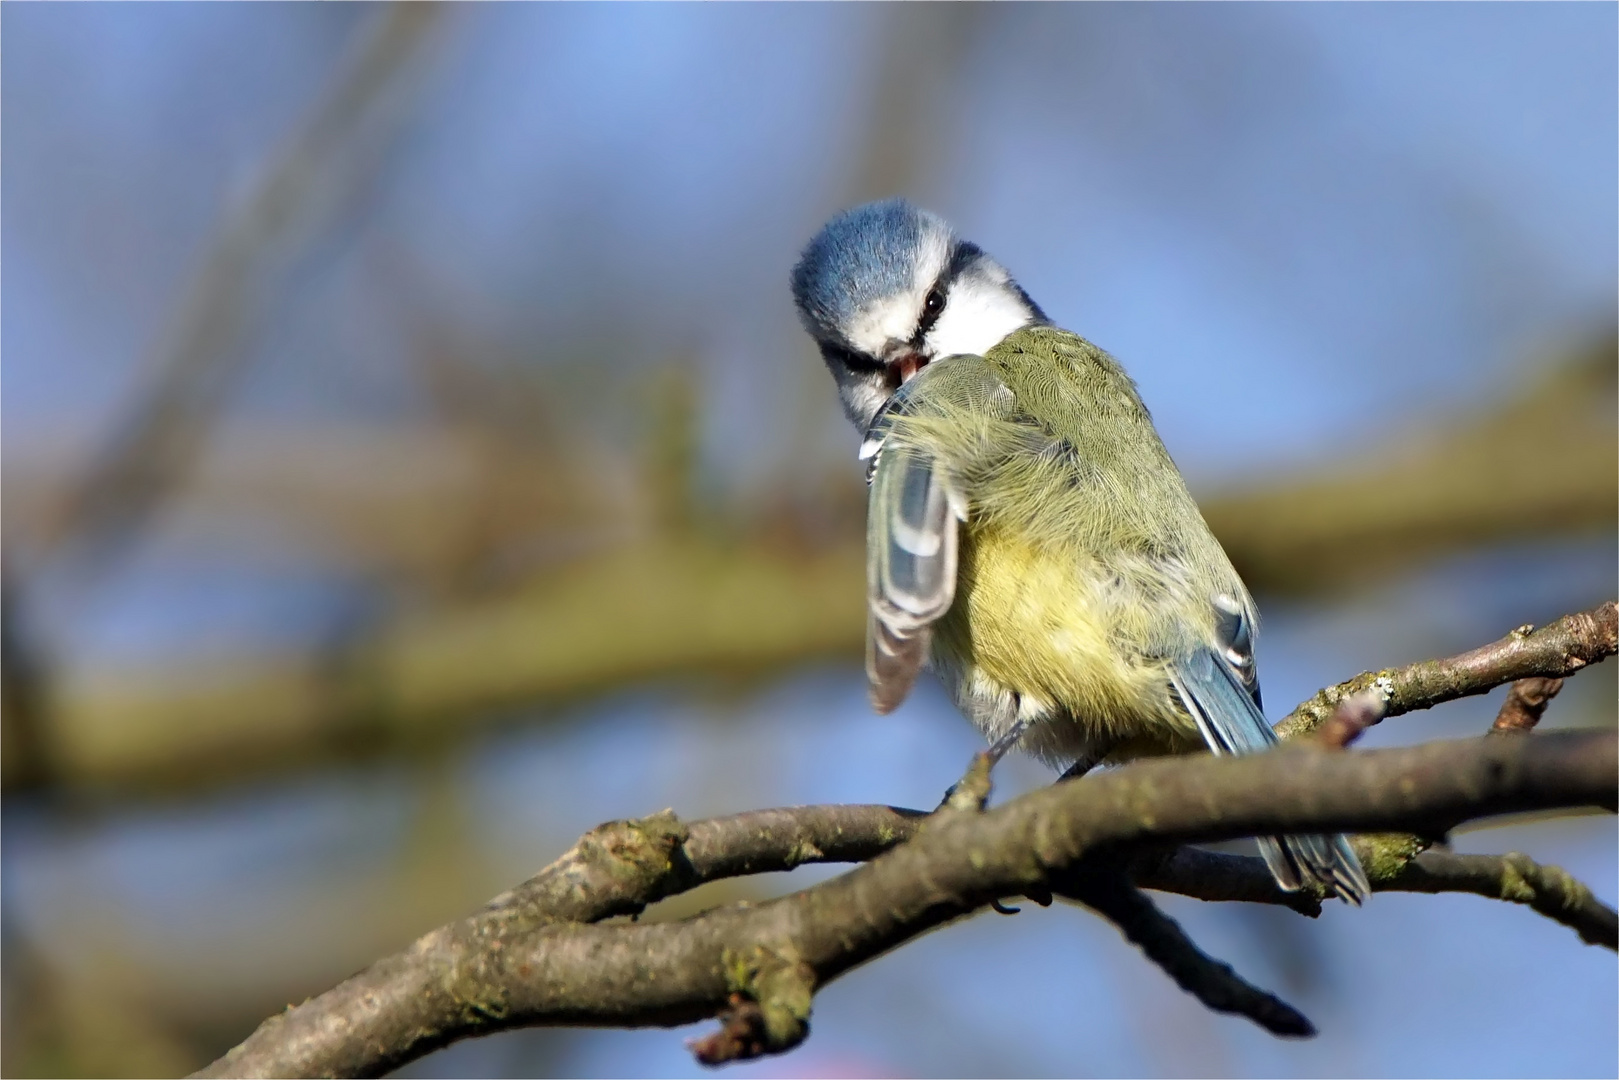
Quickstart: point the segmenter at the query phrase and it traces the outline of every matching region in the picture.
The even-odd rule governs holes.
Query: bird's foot
[[[1025,894],[1025,898],[1030,900],[1042,907],[1049,907],[1053,902],[1053,894],[1049,889],[1035,888]],[[991,901],[990,907],[999,914],[1010,915],[1019,913],[1022,909],[1000,900]]]
[[[965,775],[947,790],[938,808],[939,812],[946,809],[980,811],[986,806],[991,790],[990,773],[995,762],[989,751],[981,751],[975,755]]]

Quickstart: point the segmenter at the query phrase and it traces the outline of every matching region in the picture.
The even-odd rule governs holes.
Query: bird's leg
[[[1033,717],[1015,716],[1009,729],[1003,734],[987,749],[975,755],[973,766],[966,777],[952,785],[945,793],[938,807],[943,809],[956,803],[959,795],[968,801],[976,801],[981,809],[988,794],[988,773],[998,762],[1019,740],[1033,722]],[[963,784],[969,784],[965,790]],[[975,790],[981,786],[982,791]]]
[[[1010,728],[992,744],[986,754],[992,764],[996,762],[1014,747],[1034,721],[1035,717],[1024,714],[1021,711]],[[1026,897],[1043,907],[1049,907],[1054,900],[1050,889],[1036,887],[1026,893]],[[990,906],[997,912],[1004,915],[1017,914],[1021,909],[996,900]],[[1077,775],[1093,766],[1098,759],[1093,758],[1076,763],[1075,767],[1084,766]],[[1064,773],[1063,778],[1067,778],[1070,773]]]
[[[995,764],[1013,748],[1027,731],[1033,722],[1033,716],[1018,715],[1009,729],[992,743],[986,752],[991,765]]]

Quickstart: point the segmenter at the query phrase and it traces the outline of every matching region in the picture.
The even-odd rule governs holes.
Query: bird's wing
[[[872,478],[868,524],[868,607],[867,672],[873,705],[884,714],[901,704],[926,660],[932,623],[949,609],[955,594],[959,518],[953,505],[949,477],[933,458],[909,448],[891,446],[882,456]]]
[[[1252,616],[1244,604],[1226,595],[1214,597],[1218,641],[1214,647],[1198,646],[1178,658],[1171,666],[1171,683],[1214,754],[1245,754],[1266,750],[1279,741],[1260,709],[1258,685],[1252,650]],[[1312,880],[1357,905],[1370,893],[1370,885],[1358,860],[1343,834],[1312,834],[1259,838],[1260,851],[1277,882],[1285,889],[1296,890]]]
[[[899,389],[874,420],[860,452],[869,462],[867,565],[868,626],[866,664],[871,699],[878,712],[889,713],[905,699],[928,656],[932,624],[949,609],[955,597],[959,524],[967,518],[968,506],[945,445],[927,437],[922,427],[929,419],[951,414],[957,422],[969,420],[960,411],[983,410],[987,415],[1003,409],[1011,394],[979,356],[955,356],[929,366]]]

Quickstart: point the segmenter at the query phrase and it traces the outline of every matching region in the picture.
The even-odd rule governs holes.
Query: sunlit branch
[[[1619,617],[1613,600],[1588,611],[1567,615],[1537,630],[1526,625],[1498,641],[1455,657],[1366,673],[1315,694],[1275,727],[1284,738],[1313,731],[1326,721],[1347,697],[1371,691],[1385,701],[1387,718],[1465,697],[1484,693],[1504,683],[1530,677],[1561,678],[1614,654],[1619,641]]]
[[[927,930],[985,907],[998,898],[1048,891],[1089,857],[1107,857],[1134,844],[1211,840],[1280,832],[1409,829],[1435,834],[1471,818],[1512,811],[1593,805],[1612,807],[1619,782],[1619,740],[1611,733],[1557,733],[1526,739],[1488,738],[1358,754],[1301,747],[1240,759],[1186,758],[1145,762],[1081,781],[1054,785],[985,812],[951,811],[932,817],[915,836],[845,875],[764,905],[722,907],[681,922],[583,926],[516,909],[504,897],[494,910],[437,930],[330,991],[267,1021],[249,1039],[198,1075],[368,1075],[380,1073],[458,1038],[524,1024],[638,1026],[679,1024],[725,1012],[736,995],[760,1006],[762,1050],[785,1050],[802,1037],[812,990]],[[669,817],[667,829],[642,830],[571,853],[552,886],[565,894],[607,877],[646,875],[654,882],[678,882],[686,875],[679,828]]]

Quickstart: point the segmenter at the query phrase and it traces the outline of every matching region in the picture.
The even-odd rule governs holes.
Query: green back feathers
[[[1007,526],[1039,543],[1097,553],[1115,551],[1222,565],[1226,560],[1204,527],[1191,497],[1162,444],[1132,381],[1108,354],[1074,334],[1044,325],[1017,331],[983,357],[954,356],[923,372],[929,382],[912,396],[909,414],[895,419],[890,438],[934,455],[946,465],[978,520]]]

